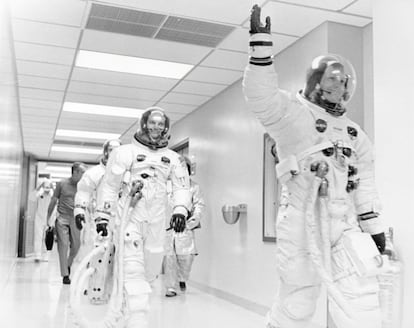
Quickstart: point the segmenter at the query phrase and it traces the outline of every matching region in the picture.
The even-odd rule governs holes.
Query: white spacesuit
[[[164,269],[165,276],[164,281],[166,289],[166,297],[172,297],[177,295],[177,285],[184,292],[186,289],[186,282],[189,277],[194,258],[198,253],[196,246],[195,235],[195,230],[201,227],[200,223],[205,209],[205,204],[198,184],[190,179],[191,205],[191,210],[183,231],[176,231],[171,228],[167,232],[165,247],[165,263]],[[189,159],[185,157],[188,172],[191,176],[191,163]]]
[[[44,235],[45,229],[47,225],[47,210],[53,194],[52,184],[49,179],[45,179],[41,184],[35,194],[30,199],[35,203],[36,207],[35,217],[34,224],[34,245],[35,261],[47,261],[49,254],[46,249],[44,241]]]
[[[85,172],[77,185],[77,191],[74,202],[74,215],[77,228],[82,231],[81,234],[81,244],[80,249],[76,257],[75,262],[81,260],[86,254],[92,250],[93,246],[94,236],[96,236],[95,224],[92,221],[93,213],[96,206],[96,196],[106,169],[106,164],[108,160],[109,156],[113,149],[120,146],[121,142],[116,139],[108,140],[103,144],[103,156],[98,165],[92,167]]]
[[[169,120],[162,109],[157,107],[151,107],[141,116],[140,129],[135,135],[131,144],[121,146],[114,150],[108,162],[100,193],[98,193],[96,226],[98,232],[104,236],[109,232],[113,221],[119,219],[116,214],[117,210],[118,196],[124,174],[129,171],[131,183],[140,181],[143,186],[140,192],[140,198],[131,211],[126,224],[124,236],[119,237],[124,244],[123,261],[125,302],[126,306],[124,310],[127,315],[126,326],[136,328],[147,327],[148,300],[151,289],[149,282],[155,279],[161,270],[161,266],[164,253],[165,223],[167,212],[167,180],[171,180],[173,200],[173,221],[177,224],[185,223],[191,200],[189,190],[189,178],[184,161],[178,154],[167,148],[168,142]]]
[[[322,282],[328,287],[328,309],[330,317],[338,328],[381,328],[381,318],[378,301],[378,283],[375,275],[361,273],[352,260],[350,254],[358,255],[373,247],[375,252],[384,251],[385,238],[379,216],[379,201],[374,182],[373,156],[371,143],[359,126],[346,117],[344,104],[350,99],[355,85],[353,68],[339,56],[322,56],[315,59],[308,73],[305,89],[294,96],[278,88],[278,82],[272,59],[272,43],[270,31],[270,18],[266,18],[266,27],[260,23],[260,9],[257,5],[253,7],[251,18],[250,62],[245,71],[243,86],[249,108],[263,124],[270,135],[276,140],[280,162],[276,168],[280,181],[288,190],[288,205],[279,214],[277,221],[277,261],[280,278],[279,292],[268,316],[268,327],[286,328],[307,327],[313,315]],[[362,244],[354,241],[365,240]]]

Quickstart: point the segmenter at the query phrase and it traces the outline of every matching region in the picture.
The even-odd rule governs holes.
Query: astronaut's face
[[[339,65],[332,65],[328,66],[321,80],[320,84],[320,88],[323,92],[323,97],[328,101],[332,103],[339,103],[343,100],[347,85],[348,77],[344,72],[343,67]]]
[[[121,145],[118,141],[110,141],[104,152],[105,158],[108,159],[109,157],[109,156],[113,150]]]
[[[162,137],[162,132],[164,131],[165,127],[165,121],[166,121],[165,117],[161,113],[155,112],[149,116],[147,123],[147,127],[149,136],[153,141],[157,141],[161,139]]]
[[[53,188],[52,187],[51,183],[45,182],[43,185],[43,189],[45,193],[51,192],[49,191]]]

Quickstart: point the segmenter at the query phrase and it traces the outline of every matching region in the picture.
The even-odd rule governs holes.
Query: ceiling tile
[[[71,67],[62,65],[44,63],[31,61],[20,60],[16,60],[17,70],[18,74],[32,75],[46,77],[62,79],[67,79],[70,73]]]
[[[342,11],[351,14],[360,15],[370,17],[372,17],[372,12],[373,0],[359,0],[354,3]]]
[[[345,7],[351,3],[356,0],[311,0],[313,1],[305,0],[283,0],[283,2],[288,3],[301,5],[306,6],[331,10],[336,10],[334,11],[340,10]]]
[[[25,98],[35,99],[48,100],[57,102],[61,102],[63,99],[64,93],[59,91],[55,91],[49,90],[39,89],[20,87],[19,90],[20,97]]]
[[[54,131],[56,126],[56,120],[55,122],[51,122],[50,119],[48,123],[40,122],[22,121],[22,124],[23,130],[36,130],[40,133],[45,130],[50,130]]]
[[[215,96],[217,94],[226,88],[227,88],[227,85],[214,84],[190,81],[185,81],[185,80],[181,82],[171,91],[175,92],[186,93],[197,95]]]
[[[187,115],[189,114],[187,113],[171,113],[170,112],[169,117],[171,120],[172,121],[176,121],[180,119],[181,119]]]
[[[48,139],[52,139],[54,135],[54,129],[44,129],[38,130],[28,127],[30,128],[25,129],[23,132],[25,140],[27,139],[30,142],[34,142],[31,140],[42,139],[46,140]]]
[[[183,104],[196,105],[200,105],[204,103],[210,99],[210,97],[197,95],[196,95],[185,94],[172,92],[168,94],[161,100],[164,102]]]
[[[136,100],[132,99],[100,96],[86,94],[74,93],[67,93],[66,98],[65,96],[65,101],[72,102],[76,102],[102,105],[120,107],[126,107],[130,108],[143,109],[152,106],[156,102],[152,101]]]
[[[165,91],[158,90],[142,89],[135,88],[129,87],[121,87],[112,85],[98,84],[86,82],[75,81],[71,81],[69,86],[68,91],[72,93],[83,93],[85,94],[109,96],[114,97],[136,99],[154,101],[156,101],[162,97],[165,93]]]
[[[223,50],[216,50],[205,59],[200,65],[203,66],[232,69],[237,70],[243,71],[246,66],[248,62],[248,58],[245,53],[235,52]]]
[[[12,18],[19,18],[43,22],[46,22],[80,27],[82,23],[83,17],[87,2],[83,1],[53,0],[54,1],[46,0],[14,0],[10,1],[11,7]]]
[[[67,81],[67,80],[58,79],[54,79],[24,75],[18,75],[18,83],[20,87],[36,88],[53,90],[64,91],[66,87]]]
[[[191,112],[200,106],[196,105],[190,105],[176,104],[164,102],[161,102],[156,105],[162,108],[168,113],[181,113],[186,114]]]
[[[248,51],[249,37],[248,29],[244,28],[238,28],[227,38],[219,45],[219,49],[223,49],[237,51],[246,53],[246,55]],[[272,34],[273,44],[273,54],[276,54],[290,45],[299,39],[296,37],[287,36],[279,34],[274,33]]]
[[[81,81],[106,84],[111,85],[126,86],[130,87],[151,89],[156,90],[162,90],[166,91],[171,89],[179,80],[162,78],[141,75],[122,73],[114,72],[110,71],[75,67],[72,74],[71,79],[73,81]]]
[[[217,22],[236,24],[241,24],[249,15],[253,2],[249,1],[231,0],[220,0],[198,1],[196,3],[192,0],[169,1],[161,0],[141,0],[137,2],[136,0],[101,0],[100,3],[105,3],[113,5],[126,6],[142,10],[153,11],[159,13],[165,13],[169,15],[175,15],[195,18]],[[256,1],[260,5],[264,2],[263,1]]]
[[[229,85],[233,83],[242,78],[243,72],[233,71],[215,68],[203,67],[198,66],[194,69],[186,76],[186,80],[199,81],[201,82],[225,84]]]
[[[352,25],[362,27],[370,23],[371,19],[330,11],[293,5],[277,2],[267,2],[262,9],[262,17],[270,16],[272,21],[272,31],[274,32],[286,34],[294,36],[302,36],[326,21],[330,21]],[[247,22],[243,26],[248,27],[249,23]]]
[[[12,21],[14,41],[17,41],[34,43],[57,46],[63,47],[76,48],[80,34],[80,28],[59,25],[55,24],[43,23],[18,19],[14,19]]]
[[[83,34],[82,40],[80,45],[80,49],[101,52],[123,55],[161,60],[190,64],[196,64],[204,58],[211,50],[210,48],[187,44],[153,39],[148,38],[131,36],[127,35],[90,30],[85,30]]]
[[[29,60],[48,63],[57,64],[68,65],[72,65],[74,58],[75,53],[75,49],[73,49],[58,47],[42,45],[33,44],[29,43],[15,42],[14,45],[15,47],[16,59],[21,60]]]
[[[48,126],[55,125],[56,123],[57,117],[53,118],[51,117],[45,116],[29,115],[31,114],[22,116],[21,121],[22,119],[22,123],[27,124],[39,125],[40,124]]]
[[[51,109],[56,111],[60,111],[62,104],[61,102],[49,101],[45,100],[33,99],[24,98],[20,98],[20,106],[25,107],[35,108],[44,109]]]
[[[53,118],[57,118],[59,115],[59,110],[48,109],[44,109],[28,107],[20,106],[21,113],[22,117],[31,116],[48,117]]]

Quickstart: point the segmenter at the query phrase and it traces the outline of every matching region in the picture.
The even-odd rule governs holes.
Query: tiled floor
[[[73,322],[73,318],[68,304],[69,294],[69,287],[62,284],[58,268],[57,258],[53,255],[50,262],[35,263],[32,259],[18,259],[4,284],[0,286],[0,328],[19,328],[23,327],[38,328],[69,328],[76,327]],[[243,328],[264,327],[264,317],[230,302],[204,292],[189,284],[187,293],[173,298],[166,298],[163,293],[162,278],[156,282],[151,299],[150,328]]]

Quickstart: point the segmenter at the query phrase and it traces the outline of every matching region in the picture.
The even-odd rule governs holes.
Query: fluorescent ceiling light
[[[60,129],[56,130],[56,136],[71,137],[83,138],[98,139],[104,139],[102,140],[111,139],[116,139],[120,137],[120,134],[113,133],[93,132],[87,131],[71,130]]]
[[[141,116],[144,110],[140,109],[136,109],[123,107],[117,107],[100,105],[92,104],[81,103],[71,102],[65,102],[63,106],[63,111],[74,112],[88,114],[101,115],[123,117],[129,117],[137,119]]]
[[[40,173],[45,173],[44,170],[47,173],[51,171],[62,172],[71,172],[71,167],[69,166],[59,166],[47,165],[46,168]]]
[[[0,141],[0,148],[5,149],[9,149],[15,146],[15,144],[11,142],[5,141]]]
[[[100,154],[102,153],[102,149],[100,148],[95,148],[79,147],[65,146],[61,146],[53,145],[51,149],[52,151],[59,152],[63,152],[78,153],[94,155]]]
[[[145,75],[165,78],[180,79],[184,77],[195,65],[192,65],[166,61],[119,55],[97,52],[83,50],[79,50],[76,61],[76,66],[97,69],[113,71],[127,73]]]
[[[51,174],[51,179],[56,178],[67,178],[71,177],[71,174]]]

